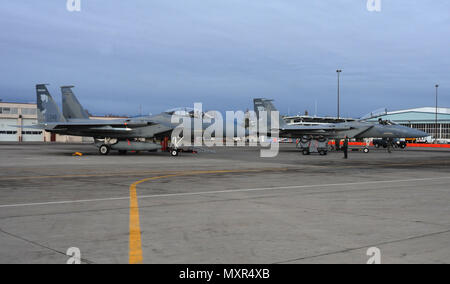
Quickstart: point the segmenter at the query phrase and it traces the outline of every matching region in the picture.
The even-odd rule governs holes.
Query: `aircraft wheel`
[[[375,144],[376,149],[377,148],[380,148],[380,145],[379,144]]]
[[[318,153],[323,156],[327,155],[327,152],[323,150],[322,150]]]
[[[311,153],[307,150],[304,150],[302,151],[303,155],[308,155]]]
[[[171,150],[171,156],[174,157],[178,156],[179,154],[178,150]]]
[[[405,149],[407,146],[405,144],[401,144],[400,148],[401,146],[401,149]]]
[[[110,147],[108,145],[102,144],[104,145],[101,145],[99,149],[99,153],[102,155],[108,155],[110,152]]]
[[[368,148],[364,148],[363,151],[365,153],[369,153],[370,151],[370,149]]]

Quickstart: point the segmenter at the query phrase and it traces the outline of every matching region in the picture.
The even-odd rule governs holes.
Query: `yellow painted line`
[[[129,264],[142,264],[143,262],[142,241],[141,237],[140,220],[138,200],[137,193],[137,186],[142,183],[147,181],[161,179],[171,177],[177,175],[169,175],[165,176],[161,176],[157,177],[149,178],[133,183],[130,187],[130,205],[129,228]]]
[[[193,171],[154,177],[143,179],[134,183],[130,187],[130,205],[129,228],[129,264],[142,264],[143,261],[142,239],[141,235],[140,220],[138,200],[137,191],[137,186],[143,183],[150,181],[174,177],[186,176],[193,175],[210,174],[233,173],[246,173],[255,172],[278,171],[283,171],[288,170],[285,168],[274,168],[270,169],[258,169],[236,170],[226,170],[204,171]]]
[[[129,247],[129,264],[139,264],[143,262],[142,240],[141,235],[139,212],[137,190],[137,186],[143,183],[156,180],[174,177],[208,174],[242,173],[260,172],[279,171],[286,171],[290,168],[265,168],[261,169],[255,169],[233,170],[198,171],[192,171],[176,173],[167,175],[148,178],[137,181],[130,186],[130,202]],[[385,164],[391,166],[396,164]],[[204,192],[199,194],[205,194]]]
[[[130,190],[130,199],[129,234],[129,264],[141,264],[143,260],[142,251],[140,224],[139,212],[137,195],[135,185]]]

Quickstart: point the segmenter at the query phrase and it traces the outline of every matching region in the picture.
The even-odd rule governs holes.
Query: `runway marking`
[[[137,186],[143,183],[150,181],[168,178],[172,177],[176,177],[192,175],[211,174],[226,173],[257,172],[273,170],[274,169],[264,169],[262,170],[227,170],[205,171],[198,171],[186,172],[178,174],[174,174],[154,177],[143,179],[134,183],[130,187],[130,206],[129,229],[129,264],[142,264],[143,262],[142,239],[141,234],[139,212],[138,200],[137,191]],[[282,170],[281,168],[276,170]]]
[[[136,188],[137,184],[133,184],[130,188],[130,203],[129,226],[129,264],[140,264],[143,262],[142,249],[141,237],[140,224],[139,210],[138,203],[137,192]]]
[[[130,221],[129,228],[130,226],[129,235],[129,264],[139,264],[143,263],[142,239],[141,234],[138,203],[137,186],[143,183],[150,181],[174,177],[205,174],[228,173],[251,172],[247,170],[224,170],[220,171],[202,171],[154,177],[144,179],[133,183],[130,187]],[[356,185],[360,185],[388,183],[411,182],[444,179],[450,179],[450,177],[444,177],[440,178],[434,178],[414,179],[390,181],[373,181],[369,182],[347,183],[319,185],[289,186],[288,187],[243,189],[216,191],[212,191],[189,193],[167,194],[142,196],[139,198],[165,197],[203,195],[206,194],[213,194],[260,191],[274,190],[291,189],[304,188],[327,187],[337,186]]]
[[[157,177],[149,178],[133,183],[130,187],[130,196],[129,231],[129,264],[142,264],[143,262],[142,242],[141,235],[140,222],[138,201],[137,192],[137,186],[142,183],[148,181],[166,178],[172,177],[178,175],[167,175]]]
[[[219,193],[229,193],[244,192],[261,191],[280,190],[291,189],[312,188],[345,186],[374,184],[383,183],[392,183],[411,182],[426,181],[450,179],[450,177],[441,177],[437,178],[426,178],[420,179],[398,180],[365,182],[349,183],[326,184],[304,185],[294,186],[261,188],[245,189],[234,189],[219,191],[210,191],[186,193],[163,194],[149,195],[145,195],[139,196],[139,199],[161,198],[168,197],[190,196]],[[31,207],[36,206],[59,205],[64,205],[86,203],[98,202],[121,201],[130,200],[130,197],[113,197],[109,198],[92,199],[80,200],[58,201],[51,202],[33,203],[10,204],[0,205],[0,209],[5,208],[10,208]]]

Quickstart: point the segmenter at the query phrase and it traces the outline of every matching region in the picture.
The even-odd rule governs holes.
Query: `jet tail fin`
[[[57,105],[47,89],[47,85],[43,84],[37,84],[36,87],[38,114],[38,123],[40,124],[52,122],[66,122],[65,118],[62,115]]]
[[[75,87],[73,86],[64,86],[62,87],[61,87],[63,107],[63,114],[66,119],[89,119],[89,116],[85,109],[82,106],[71,89]]]
[[[274,111],[278,111],[276,107],[274,106],[273,101],[273,100],[258,98],[254,100],[254,110],[259,120],[260,114],[260,112],[264,111],[267,112],[268,120],[268,125],[271,125],[271,113]],[[280,127],[285,126],[286,124],[282,116],[280,114],[279,117],[279,123]]]

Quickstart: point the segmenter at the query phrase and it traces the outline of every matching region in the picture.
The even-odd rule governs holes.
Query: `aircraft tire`
[[[99,153],[102,155],[107,155],[109,154],[111,149],[110,150],[110,146],[104,144],[100,146],[99,149]]]
[[[369,153],[370,151],[370,149],[368,148],[364,148],[363,151],[365,153]]]
[[[303,150],[302,153],[304,155],[308,155],[311,153],[307,150]]]
[[[170,152],[172,157],[177,157],[179,154],[178,150],[171,150],[171,152]]]

